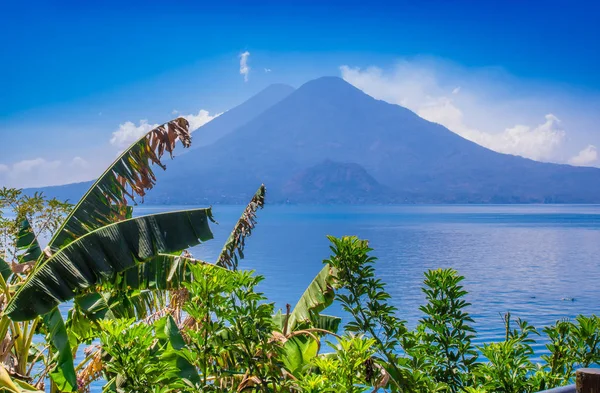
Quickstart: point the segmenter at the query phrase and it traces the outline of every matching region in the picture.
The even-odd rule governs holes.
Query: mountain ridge
[[[243,124],[207,145],[203,145],[169,163],[167,172],[158,174],[158,185],[147,196],[148,203],[245,203],[259,183],[266,183],[272,202],[284,202],[291,197],[285,187],[298,174],[327,160],[346,165],[355,164],[365,172],[357,177],[370,177],[394,194],[394,198],[383,197],[375,202],[403,201],[413,203],[581,203],[600,202],[600,169],[538,162],[517,156],[498,153],[467,140],[438,124],[425,120],[406,108],[377,100],[337,77],[322,77],[304,84]],[[203,139],[201,126],[195,139]],[[227,111],[222,117],[232,115]]]

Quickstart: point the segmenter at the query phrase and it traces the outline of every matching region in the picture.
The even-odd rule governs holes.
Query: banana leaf
[[[35,388],[35,387],[17,379],[12,379],[9,374],[4,365],[0,363],[0,391],[8,393],[45,393]]]
[[[307,288],[290,314],[288,320],[287,326],[284,331],[290,332],[294,331],[299,324],[306,323],[310,323],[314,324],[319,313],[332,304],[335,296],[333,285],[333,280],[335,279],[336,271],[334,267],[326,264],[313,280]]]
[[[145,262],[116,275],[120,277],[113,283],[109,283],[103,292],[95,292],[78,295],[74,301],[76,308],[80,310],[91,320],[135,317],[135,299],[116,298],[118,293],[133,292],[131,297],[141,298],[140,294],[178,289],[182,288],[186,282],[191,282],[193,278],[191,265],[202,264],[213,269],[217,269],[228,272],[229,270],[202,261],[187,257],[165,254],[161,254]]]
[[[342,321],[342,318],[336,316],[321,314],[317,316],[313,317],[313,320],[311,326],[315,328],[321,329],[333,333],[337,333],[340,325]]]
[[[210,209],[196,209],[187,211],[171,212],[139,217],[115,223],[93,231],[72,242],[39,266],[27,279],[8,304],[5,313],[15,321],[29,320],[50,311],[59,304],[71,299],[86,289],[104,282],[110,282],[116,274],[144,262],[161,253],[171,253],[185,249],[213,237],[207,222],[213,218]]]
[[[163,342],[168,343],[164,358],[165,361],[170,362],[175,365],[179,372],[180,378],[185,379],[193,383],[197,383],[201,381],[197,369],[185,357],[180,355],[179,352],[187,346],[175,321],[170,314],[156,321],[155,328],[157,339]]]
[[[78,386],[76,373],[74,367],[73,357],[66,328],[63,319],[57,307],[49,313],[45,314],[42,318],[47,330],[47,340],[51,343],[54,348],[55,352],[52,360],[55,364],[53,368],[50,372],[50,376],[61,392],[72,392],[77,391]]]
[[[300,377],[303,371],[311,366],[311,360],[318,354],[319,348],[319,342],[310,336],[293,336],[284,343],[282,350],[283,354],[282,359],[284,365],[289,372],[296,377]]]
[[[47,245],[54,254],[61,248],[87,233],[127,217],[127,211],[125,207],[128,203],[128,198],[133,200],[135,196],[144,197],[145,193],[154,186],[156,179],[152,169],[152,165],[157,165],[163,169],[167,167],[160,161],[164,153],[168,152],[171,157],[178,139],[184,147],[189,147],[191,143],[191,138],[188,121],[183,118],[177,118],[152,130],[133,144],[119,156],[116,160],[97,180],[70,213],[61,227]],[[38,263],[45,258],[43,254]]]
[[[4,280],[5,281],[11,276],[12,272],[12,270],[9,264],[1,257],[0,258],[0,274]]]
[[[35,234],[27,217],[22,217],[20,220],[20,224],[19,231],[17,235],[16,244],[17,249],[21,254],[17,257],[19,263],[24,263],[37,260],[40,256],[42,252]]]
[[[178,289],[182,287],[182,283],[190,281],[192,276],[190,265],[201,263],[205,265],[205,262],[186,257],[165,254],[161,254],[153,258],[149,261],[143,264],[138,265],[119,274],[117,278],[112,286],[117,289],[164,290]]]
[[[245,209],[226,242],[217,260],[216,265],[236,270],[240,259],[244,258],[245,237],[250,236],[256,224],[256,213],[258,209],[264,207],[266,190],[263,183],[259,188]]]

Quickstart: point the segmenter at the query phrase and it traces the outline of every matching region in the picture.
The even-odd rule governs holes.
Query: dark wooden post
[[[584,368],[576,371],[576,393],[600,393],[600,369]]]

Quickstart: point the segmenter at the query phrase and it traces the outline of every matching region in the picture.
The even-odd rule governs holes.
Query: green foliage
[[[0,347],[0,359],[3,359],[5,375],[13,379],[0,382],[0,387],[10,389],[11,385],[24,386],[20,378],[31,382],[34,377],[38,377],[37,387],[43,385],[45,374],[51,377],[51,389],[59,389],[63,391],[74,391],[77,387],[76,377],[68,334],[61,316],[55,311],[43,317],[24,322],[11,321],[5,312],[0,317],[0,339],[3,343]],[[21,190],[2,188],[0,192],[0,301],[3,311],[14,295],[15,289],[20,287],[33,270],[33,265],[42,253],[38,240],[39,236],[47,236],[59,226],[63,216],[70,209],[70,205],[54,199],[48,200],[39,192],[31,196],[25,195]],[[34,336],[39,333],[44,333],[47,345],[39,349],[34,344]],[[32,390],[25,386],[24,390]]]
[[[3,187],[0,191],[0,258],[8,262],[12,261],[27,262],[40,255],[40,250],[36,239],[51,235],[60,225],[65,214],[71,210],[71,204],[54,199],[47,199],[40,192],[33,195],[26,195],[19,189],[11,189]]]
[[[135,323],[135,320],[118,319],[100,321],[101,328],[100,338],[105,354],[103,364],[107,382],[103,391],[106,392],[113,391],[121,393],[132,392],[147,393],[176,391],[184,386],[182,381],[178,381],[178,370],[175,364],[164,360],[167,344],[159,341],[155,333],[155,326],[142,323]]]
[[[177,118],[150,131],[135,142],[118,157],[95,182],[62,222],[61,226],[52,231],[54,235],[49,242],[49,247],[54,253],[71,242],[92,231],[126,218],[130,212],[127,208],[127,198],[132,199],[136,196],[144,197],[146,191],[154,186],[156,179],[152,167],[156,165],[164,169],[164,165],[161,161],[162,156],[167,151],[171,157],[178,140],[186,149],[191,143],[191,135],[188,121],[183,118]]]
[[[385,377],[375,366],[373,359],[376,349],[375,339],[360,336],[346,335],[338,340],[337,344],[328,343],[335,351],[325,356],[315,357],[312,363],[315,368],[316,373],[310,374],[298,381],[297,387],[303,392],[340,392],[359,393],[365,391],[365,386],[372,385],[376,386],[380,385]]]
[[[511,317],[508,313],[505,319],[506,327],[506,338],[503,342],[485,344],[480,348],[482,355],[489,361],[478,364],[474,373],[476,385],[490,392],[508,393],[529,392],[535,392],[544,388],[535,382],[539,379],[531,377],[536,371],[536,367],[530,359],[533,354],[532,346],[535,342],[531,335],[537,335],[537,331],[525,321],[519,319],[515,320],[517,327],[511,330]]]
[[[344,310],[354,318],[344,327],[349,333],[362,334],[374,340],[376,352],[386,362],[381,366],[386,367],[391,379],[397,388],[403,386],[406,378],[405,361],[399,357],[400,342],[406,330],[405,323],[395,316],[397,309],[389,304],[390,295],[384,290],[385,284],[375,276],[374,264],[377,259],[369,255],[370,249],[367,241],[352,237],[335,238],[330,236],[332,256],[325,262],[337,270],[337,284],[341,291],[337,293],[336,298],[341,304]]]
[[[405,339],[405,349],[414,358],[420,358],[424,364],[419,365],[419,369],[425,369],[434,381],[447,385],[452,393],[462,390],[469,382],[469,375],[477,359],[477,352],[472,342],[475,331],[471,325],[474,321],[465,310],[470,304],[465,301],[464,297],[467,293],[460,284],[465,279],[452,269],[426,271],[423,290],[427,303],[419,308],[424,314],[414,335],[416,342],[412,342],[408,350]]]
[[[451,269],[439,269],[426,272],[423,290],[427,303],[420,307],[423,316],[414,331],[407,331],[405,323],[396,317],[396,310],[388,304],[390,297],[381,281],[375,277],[374,263],[376,259],[369,255],[371,251],[366,241],[354,237],[330,238],[332,255],[326,262],[336,268],[338,290],[336,298],[353,319],[345,327],[346,331],[374,339],[375,362],[388,372],[386,387],[391,391],[429,392],[514,393],[536,392],[573,382],[575,368],[600,365],[600,318],[579,316],[574,322],[560,321],[543,331],[549,339],[547,346],[550,354],[542,356],[544,363],[536,364],[532,362],[534,337],[540,334],[535,328],[520,319],[513,320],[508,313],[504,320],[506,332],[504,341],[486,344],[476,349],[472,343],[476,333],[472,326],[474,322],[468,313],[467,291],[460,285],[464,278]],[[307,376],[307,388],[314,392],[315,386],[327,386],[322,377]]]
[[[10,318],[17,321],[32,319],[50,311],[60,303],[71,299],[79,292],[94,285],[111,280],[116,273],[122,272],[139,264],[145,262],[161,253],[177,252],[213,237],[208,225],[211,215],[210,209],[197,209],[187,211],[171,212],[139,217],[112,224],[93,231],[70,243],[40,265],[28,278],[19,289],[7,306],[6,311]]]

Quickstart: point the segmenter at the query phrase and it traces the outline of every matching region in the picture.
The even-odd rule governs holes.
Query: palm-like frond
[[[70,392],[77,391],[77,379],[75,371],[72,352],[68,336],[63,319],[57,308],[43,316],[43,321],[47,331],[47,340],[50,341],[55,351],[53,358],[54,367],[50,371],[50,376],[61,392]]]
[[[295,330],[298,325],[304,322],[316,324],[318,321],[317,315],[326,308],[331,305],[334,299],[335,295],[333,284],[336,272],[335,268],[328,264],[326,264],[309,285],[288,317],[287,326],[284,327],[287,332],[291,332]],[[333,323],[329,317],[323,316],[328,323]]]
[[[164,254],[160,254],[143,264],[140,264],[119,274],[117,278],[110,286],[116,289],[159,290],[169,290],[183,288],[183,283],[192,281],[192,274],[190,266],[200,263],[204,264],[205,262],[183,256],[179,256]]]
[[[95,287],[96,291],[79,295],[75,299],[75,306],[90,320],[125,318],[135,318],[140,319],[150,317],[157,319],[172,311],[173,304],[161,302],[160,294],[166,291],[176,291],[184,288],[184,284],[190,282],[194,279],[191,266],[201,264],[214,269],[229,271],[221,267],[188,257],[164,254],[160,254],[143,263],[117,274],[118,278],[106,284],[106,288],[102,285]],[[154,313],[148,316],[148,312]]]
[[[19,227],[19,231],[17,235],[16,244],[17,250],[19,251],[18,260],[19,263],[24,263],[37,260],[42,253],[36,236],[27,217],[21,217],[17,219],[20,221]]]
[[[256,224],[256,213],[258,209],[264,207],[266,189],[263,183],[256,192],[239,219],[225,244],[217,260],[216,264],[233,270],[237,269],[239,260],[244,258],[245,237],[250,236]]]
[[[156,179],[152,169],[153,163],[165,169],[165,165],[160,160],[166,151],[171,155],[179,139],[184,147],[189,147],[191,140],[188,121],[183,118],[178,118],[152,130],[136,142],[118,157],[116,161],[101,175],[67,217],[64,223],[51,240],[48,245],[53,253],[85,234],[126,217],[127,197],[133,199],[135,195],[142,197],[155,183]]]
[[[208,222],[212,217],[210,209],[196,209],[187,211],[171,212],[139,217],[123,221],[97,229],[75,240],[48,259],[33,272],[11,300],[5,311],[10,318],[16,321],[31,319],[48,312],[62,302],[72,299],[77,293],[103,282],[112,280],[115,274],[126,270],[159,254],[177,252],[212,238]]]

